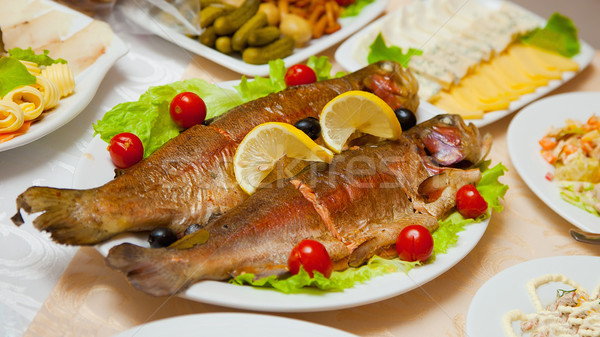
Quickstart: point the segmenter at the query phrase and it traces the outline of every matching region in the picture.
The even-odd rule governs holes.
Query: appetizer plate
[[[191,38],[166,26],[154,19],[137,5],[135,1],[126,1],[120,5],[125,16],[140,26],[161,37],[189,51],[206,58],[214,62],[239,73],[251,76],[266,76],[269,72],[269,65],[253,65],[246,63],[239,57],[230,56],[202,44],[196,39]],[[375,0],[374,2],[364,7],[358,16],[339,19],[342,28],[336,32],[311,41],[304,47],[295,49],[293,54],[283,59],[287,67],[299,63],[339,42],[354,33],[380,15],[387,8],[388,0]]]
[[[572,78],[590,64],[594,57],[594,50],[589,44],[584,41],[580,40],[581,46],[580,53],[572,59],[579,64],[579,68],[577,72],[568,71],[563,73],[562,79],[552,80],[545,86],[539,87],[533,92],[522,96],[517,100],[511,102],[508,109],[489,112],[484,114],[484,118],[466,120],[480,127],[490,124],[518,110],[528,104],[542,97],[563,84]],[[365,39],[365,37],[372,36],[373,32],[379,30],[383,21],[389,16],[395,13],[390,13],[385,16],[375,21],[342,43],[335,53],[335,59],[346,70],[352,72],[357,70],[363,67],[367,64],[366,60],[357,60],[356,53],[357,48],[370,48],[367,46],[361,45]],[[426,101],[421,101],[421,119],[428,119],[436,115],[448,113]],[[499,0],[490,0],[481,2],[491,6],[498,5]],[[544,20],[540,16],[539,20]]]
[[[299,320],[282,317],[258,314],[238,313],[207,313],[181,316],[157,321],[138,326],[118,334],[113,337],[132,337],[137,336],[154,337],[175,336],[182,337],[211,336],[234,337],[244,336],[249,337],[280,336],[299,337],[311,336],[318,337],[350,337],[357,336],[340,330],[325,326]]]
[[[553,172],[554,168],[542,158],[538,142],[546,133],[550,127],[563,127],[567,118],[585,121],[594,113],[600,114],[600,92],[574,92],[547,97],[526,107],[517,114],[510,123],[507,134],[508,151],[512,162],[520,176],[535,194],[552,209],[565,219],[584,231],[600,233],[600,218],[563,200],[560,195],[560,189],[553,182],[546,180],[545,175],[549,172]]]
[[[527,261],[508,268],[489,279],[478,291],[472,300],[466,317],[466,336],[506,337],[502,324],[502,318],[505,313],[517,308],[526,314],[535,312],[534,306],[526,289],[526,284],[532,279],[548,274],[564,274],[591,292],[596,286],[600,280],[600,257],[586,256],[558,256]],[[556,290],[560,283],[550,283],[537,288],[542,304],[546,305],[553,301],[556,295]]]
[[[376,302],[402,294],[427,283],[451,268],[466,256],[476,245],[484,233],[490,219],[482,222],[472,224],[459,234],[459,239],[456,246],[448,250],[448,253],[439,255],[434,263],[414,268],[407,274],[400,272],[381,276],[342,292],[325,292],[308,290],[299,294],[284,294],[276,290],[234,285],[226,282],[208,281],[198,282],[180,295],[185,298],[201,302],[241,309],[271,312],[309,312],[342,309]],[[90,144],[76,167],[73,182],[73,188],[92,188],[104,184],[113,178],[114,166],[106,149],[107,144],[96,136]],[[96,247],[105,257],[111,247],[126,242],[148,247],[147,234],[124,234]]]
[[[70,121],[74,118],[90,103],[103,79],[108,71],[118,59],[127,53],[128,49],[124,42],[118,36],[114,35],[110,47],[90,66],[75,77],[76,86],[73,94],[68,97],[61,99],[57,107],[46,114],[41,121],[33,123],[25,134],[0,144],[0,152],[21,146],[34,141],[56,130]],[[74,32],[86,26],[92,19],[83,14],[51,1],[47,1],[53,8],[70,13],[77,17],[76,24],[73,25]]]

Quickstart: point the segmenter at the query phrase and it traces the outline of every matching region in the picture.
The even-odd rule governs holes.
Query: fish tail
[[[55,241],[66,244],[80,245],[93,244],[106,239],[112,235],[105,230],[99,228],[96,221],[91,221],[90,210],[87,200],[92,190],[83,190],[61,189],[46,187],[31,187],[17,197],[17,212],[11,219],[18,227],[24,222],[20,212],[22,208],[27,213],[44,212],[32,222],[38,230],[49,232]]]
[[[177,257],[177,251],[171,249],[163,248],[155,249],[142,247],[126,243],[111,248],[106,258],[106,263],[109,267],[119,270],[125,274],[132,285],[138,289],[155,296],[167,296],[175,294],[187,288],[192,284],[194,280],[186,275],[187,266],[186,259]]]

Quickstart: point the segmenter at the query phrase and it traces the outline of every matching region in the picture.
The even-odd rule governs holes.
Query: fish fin
[[[190,286],[193,280],[185,275],[185,269],[187,265],[184,259],[177,259],[175,251],[164,248],[154,249],[137,246],[129,243],[125,243],[111,248],[106,258],[106,263],[109,267],[119,270],[125,274],[132,285],[136,288],[154,296],[170,296],[182,291]]]
[[[24,222],[20,212],[22,208],[26,213],[44,212],[32,222],[39,231],[46,231],[50,233],[53,240],[60,243],[75,245],[85,245],[94,244],[109,238],[111,234],[97,226],[95,222],[89,221],[89,216],[86,216],[89,212],[85,205],[84,199],[87,192],[83,190],[61,189],[45,187],[31,187],[17,197],[17,213],[12,217],[13,223],[18,226]]]
[[[425,202],[423,206],[425,211],[436,218],[441,216],[446,211],[455,206],[456,202],[456,194],[459,189],[465,185],[470,184],[476,184],[481,178],[481,171],[477,169],[462,170],[458,169],[445,169],[442,173],[430,177],[426,179],[419,185],[418,192]]]

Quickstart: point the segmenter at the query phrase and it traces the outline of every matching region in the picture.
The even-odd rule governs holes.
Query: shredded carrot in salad
[[[568,118],[563,128],[552,128],[539,142],[542,157],[556,168],[554,173],[547,174],[546,178],[557,182],[562,189],[561,196],[567,201],[589,212],[600,216],[600,117],[593,114],[585,123],[569,119]]]

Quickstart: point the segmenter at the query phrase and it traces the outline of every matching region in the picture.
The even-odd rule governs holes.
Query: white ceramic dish
[[[113,39],[111,44],[104,54],[97,59],[93,64],[75,77],[75,81],[76,85],[74,94],[59,101],[59,105],[51,111],[40,121],[32,124],[29,130],[24,134],[8,141],[0,144],[0,152],[21,146],[34,141],[56,130],[70,121],[78,115],[91,101],[104,77],[108,71],[118,59],[127,53],[128,49],[124,42],[117,36],[113,34]],[[87,16],[54,2],[46,1],[55,9],[68,12],[76,17],[74,21],[70,35],[86,26],[92,20]]]
[[[600,280],[600,257],[586,256],[558,256],[527,261],[504,270],[490,279],[478,290],[471,303],[467,314],[466,325],[466,336],[506,337],[502,325],[502,318],[505,313],[517,308],[526,314],[536,312],[526,289],[526,283],[532,279],[548,274],[564,274],[580,284],[591,292]],[[560,283],[550,283],[537,289],[542,304],[546,305],[553,301],[556,295],[557,286],[560,289]]]
[[[536,91],[522,96],[517,100],[511,102],[508,109],[489,112],[485,114],[483,119],[472,119],[468,121],[480,127],[490,124],[518,110],[528,104],[542,97],[563,84],[572,78],[590,64],[594,57],[595,52],[593,48],[584,41],[581,41],[581,52],[572,59],[579,64],[579,68],[577,72],[564,72],[561,80],[552,80],[545,86],[537,88]],[[369,36],[373,30],[378,30],[384,20],[394,13],[390,13],[370,24],[359,32],[342,43],[335,53],[335,59],[342,67],[351,72],[358,70],[366,65],[366,61],[360,61],[354,58],[355,49],[359,43],[365,36]],[[425,101],[422,100],[419,113],[421,119],[428,119],[439,114],[448,113],[443,110]],[[491,6],[497,5],[498,0],[488,0],[481,3]]]
[[[136,336],[153,337],[175,336],[180,337],[212,336],[231,337],[237,337],[241,336],[252,337],[277,336],[300,337],[310,336],[317,337],[353,337],[354,335],[334,328],[294,319],[276,316],[242,313],[207,313],[181,316],[157,321],[138,326],[118,334],[113,337],[132,337]]]
[[[266,76],[269,72],[269,65],[253,65],[245,63],[240,57],[229,56],[202,44],[196,40],[167,27],[154,19],[136,5],[134,1],[126,1],[120,5],[125,16],[140,26],[161,37],[189,51],[239,73],[251,76]],[[315,55],[346,38],[373,20],[385,10],[389,0],[377,0],[363,8],[360,14],[354,17],[343,18],[339,20],[342,28],[336,32],[311,41],[307,46],[295,49],[293,54],[283,59],[287,67],[305,60],[311,56]]]
[[[534,193],[552,209],[572,224],[583,230],[600,234],[600,218],[565,201],[560,196],[560,189],[552,182],[545,178],[546,173],[554,171],[553,167],[544,160],[540,154],[541,149],[538,142],[546,133],[550,126],[559,127],[564,126],[567,118],[585,121],[594,113],[600,114],[600,92],[578,92],[556,95],[545,98],[526,107],[515,116],[509,126],[507,134],[508,151],[512,162],[520,176]]]
[[[396,273],[374,278],[368,282],[342,292],[321,293],[317,291],[298,294],[286,294],[273,290],[233,285],[226,282],[202,281],[197,283],[180,295],[195,301],[236,308],[270,312],[305,312],[341,309],[376,302],[402,294],[426,283],[447,271],[466,256],[476,245],[484,233],[490,220],[486,221],[469,225],[460,235],[457,245],[444,254],[439,255],[434,263],[413,269],[408,274]],[[107,144],[96,136],[90,144],[76,167],[73,182],[73,188],[92,188],[112,180],[114,167],[106,150]],[[110,248],[124,242],[130,242],[148,248],[147,235],[126,234],[118,237],[98,246],[97,249],[105,256]]]

